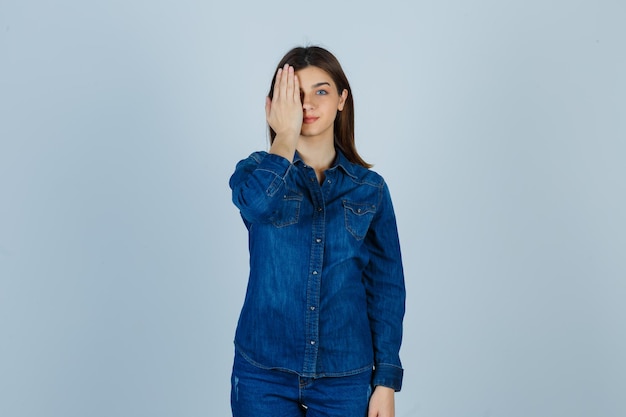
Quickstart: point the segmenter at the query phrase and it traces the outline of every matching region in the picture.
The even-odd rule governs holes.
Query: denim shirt
[[[259,367],[292,371],[304,377],[347,376],[374,368],[372,384],[386,386],[400,391],[403,373],[399,355],[405,306],[405,287],[396,222],[388,188],[381,175],[351,162],[338,150],[334,166],[325,171],[325,180],[319,185],[314,169],[304,164],[296,152],[293,164],[279,155],[257,152],[238,163],[230,181],[233,199],[249,232],[250,272],[246,295],[235,335],[235,347],[251,362]]]

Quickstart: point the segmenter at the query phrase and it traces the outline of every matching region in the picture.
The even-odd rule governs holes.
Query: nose
[[[303,92],[301,92],[300,97],[301,95],[301,99],[302,105],[304,110],[309,110],[313,109],[314,106],[311,99],[311,96],[306,94]]]

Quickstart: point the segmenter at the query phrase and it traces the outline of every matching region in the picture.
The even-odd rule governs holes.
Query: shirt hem
[[[279,366],[270,366],[262,364],[252,359],[250,356],[243,352],[235,341],[235,349],[244,359],[252,365],[264,370],[277,370],[294,374],[304,378],[340,377],[350,376],[373,370],[374,366],[373,364],[352,370],[336,372],[326,372],[318,373],[300,372],[293,369]]]

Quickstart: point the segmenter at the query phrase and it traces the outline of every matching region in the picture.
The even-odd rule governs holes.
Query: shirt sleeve
[[[390,195],[387,185],[383,183],[381,201],[364,242],[368,247],[370,254],[370,260],[364,272],[364,281],[366,289],[368,314],[373,341],[374,353],[374,366],[373,385],[381,385],[399,391],[402,385],[403,371],[399,355],[402,338],[402,323],[404,318],[406,293],[397,226]]]
[[[244,220],[250,223],[262,223],[269,222],[277,207],[282,203],[284,191],[290,181],[290,176],[293,166],[287,159],[281,156],[262,152],[256,152],[238,163],[234,172],[229,181],[229,185],[232,190],[232,201],[239,209]]]

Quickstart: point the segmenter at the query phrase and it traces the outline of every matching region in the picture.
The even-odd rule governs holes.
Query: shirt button
[[[322,207],[318,207],[317,210],[319,212],[320,212],[324,209]]]
[[[311,340],[310,343],[311,345],[315,345],[316,342],[313,340]]]
[[[319,273],[317,271],[313,271],[312,273],[313,275],[317,275]]]
[[[310,309],[312,311],[313,311],[317,308],[315,306],[311,306]]]
[[[319,239],[318,237],[316,240],[316,243],[320,243],[321,241],[320,237]]]

